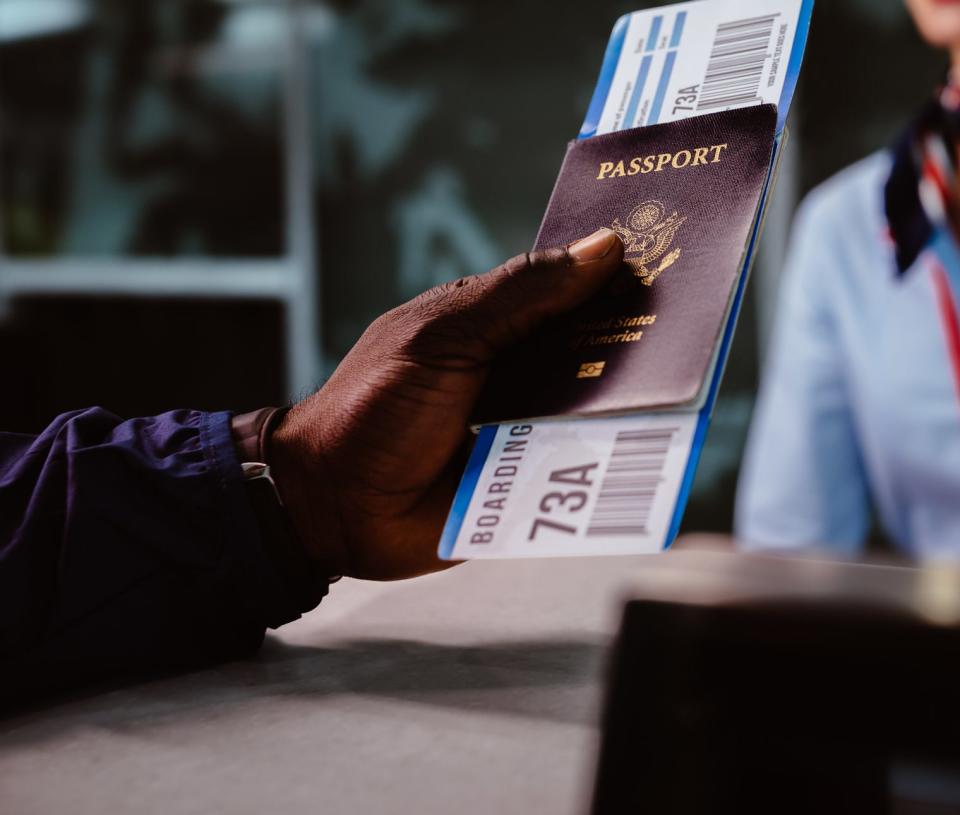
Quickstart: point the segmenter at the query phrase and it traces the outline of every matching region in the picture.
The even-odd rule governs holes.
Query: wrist
[[[264,544],[288,579],[296,583],[313,582],[320,575],[327,578],[336,573],[327,568],[316,555],[312,542],[314,538],[309,525],[302,522],[300,508],[303,504],[293,488],[300,482],[294,477],[289,477],[283,445],[275,444],[274,432],[283,422],[290,408],[264,408],[250,413],[234,416],[231,422],[232,435],[258,525],[262,533]]]
[[[272,429],[266,441],[274,480],[293,528],[304,549],[326,574],[340,576],[348,572],[342,553],[341,538],[334,489],[334,481],[326,470],[324,456],[313,433],[307,433],[299,419],[299,410],[293,407]]]

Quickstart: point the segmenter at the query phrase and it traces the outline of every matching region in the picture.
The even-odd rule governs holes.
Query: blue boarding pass
[[[605,54],[597,86],[578,138],[582,138],[758,104],[778,104],[777,144],[758,219],[746,250],[744,269],[733,298],[704,405],[697,409],[590,419],[549,420],[484,426],[480,431],[446,523],[438,553],[448,560],[658,553],[669,547],[676,537],[689,495],[722,377],[783,140],[785,122],[795,90],[811,20],[814,0],[696,0],[627,14],[616,22]]]

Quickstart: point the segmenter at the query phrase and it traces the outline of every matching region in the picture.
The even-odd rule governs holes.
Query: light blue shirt
[[[888,236],[882,195],[892,162],[888,154],[878,154],[855,165],[814,191],[802,205],[795,224],[771,348],[752,425],[738,491],[736,531],[747,549],[827,547],[848,556],[859,553],[869,532],[872,505],[888,535],[901,550],[917,558],[960,559],[960,405],[928,255],[924,254],[902,278],[896,277],[893,245]]]

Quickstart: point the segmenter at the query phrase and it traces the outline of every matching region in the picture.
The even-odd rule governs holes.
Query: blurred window
[[[124,0],[0,0],[0,206],[4,252],[9,256],[269,256],[283,253],[282,69],[284,28],[276,18],[284,13],[282,4],[207,0],[147,2]]]

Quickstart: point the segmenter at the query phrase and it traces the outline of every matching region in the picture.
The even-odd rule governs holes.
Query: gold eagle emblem
[[[627,216],[625,226],[617,217],[611,227],[622,238],[625,248],[625,261],[644,285],[650,286],[660,274],[675,263],[681,257],[681,247],[670,249],[678,230],[686,220],[675,211],[666,217],[666,208],[660,201],[650,200],[639,205]]]

